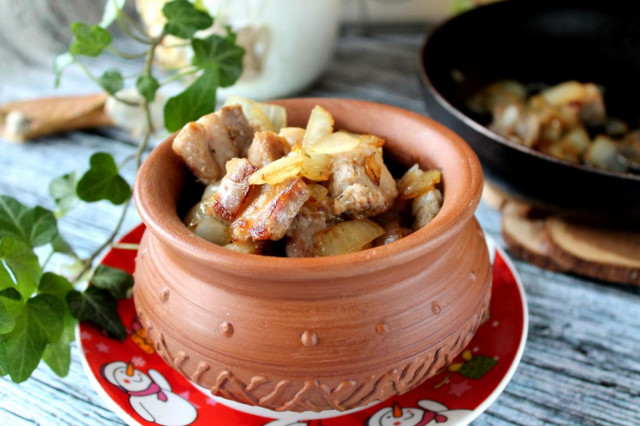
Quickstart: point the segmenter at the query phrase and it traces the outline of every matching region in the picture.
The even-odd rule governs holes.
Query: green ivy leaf
[[[22,300],[22,296],[16,289],[12,287],[8,287],[0,291],[0,297],[2,297],[6,299],[16,301],[20,301]]]
[[[12,315],[10,314],[1,298],[0,301],[0,335],[8,333],[14,329],[15,325],[15,321]]]
[[[23,242],[11,236],[7,236],[0,240],[0,288],[14,287],[25,299],[29,297],[37,287],[42,271],[37,257],[29,246]]]
[[[43,353],[42,358],[44,361],[58,376],[63,377],[68,374],[71,361],[71,349],[70,342],[58,342],[54,344],[47,344]]]
[[[91,280],[91,284],[101,289],[109,291],[111,295],[117,299],[124,299],[129,296],[129,292],[133,286],[134,281],[132,275],[123,270],[103,265],[97,267]]]
[[[230,43],[234,43],[235,45],[237,38],[237,34],[232,30],[231,26],[225,24],[226,38]]]
[[[4,345],[4,336],[0,334],[0,376],[5,376],[10,373],[9,372],[8,362],[6,356]]]
[[[11,236],[21,241],[30,246],[35,247],[49,243],[57,233],[57,222],[52,212],[39,206],[29,209],[14,198],[8,196],[0,195],[0,238],[6,236]]]
[[[208,13],[208,9],[207,8],[205,5],[203,0],[194,0],[193,4],[196,9],[204,12]]]
[[[67,298],[67,302],[72,315],[79,321],[89,321],[105,330],[114,337],[120,340],[124,340],[127,335],[126,330],[117,312],[117,302],[110,292],[91,285],[85,291],[81,293],[75,290],[68,293]]]
[[[184,39],[192,38],[196,31],[206,29],[213,25],[213,18],[207,13],[196,8],[193,4],[186,0],[175,0],[169,2],[164,5],[162,10],[168,22],[165,25],[164,32],[178,37]]]
[[[95,153],[90,160],[90,168],[82,177],[78,183],[77,188],[77,194],[79,198],[87,202],[93,202],[101,200],[108,200],[114,204],[122,204],[129,198],[131,190],[128,183],[120,175],[113,157],[107,153]]]
[[[61,300],[65,300],[67,295],[73,288],[72,284],[63,276],[51,272],[47,272],[42,275],[39,283],[38,290],[38,294],[50,294],[56,296]]]
[[[107,0],[105,6],[102,19],[98,25],[103,28],[107,28],[116,20],[118,15],[123,8],[125,4],[126,0]]]
[[[58,233],[53,239],[51,243],[51,246],[54,252],[69,255],[67,256],[77,257],[77,256],[70,244]]]
[[[29,299],[20,315],[15,318],[16,323],[14,329],[9,333],[4,335],[4,346],[9,374],[14,382],[19,383],[28,379],[41,360],[47,343],[59,341],[63,328],[63,317],[65,310],[63,302],[55,296],[48,294],[42,294]]]
[[[14,287],[9,287],[0,291],[0,305],[4,306],[5,309],[12,318],[14,324],[10,331],[15,327],[15,319],[23,309],[22,298],[19,292]],[[0,334],[0,376],[6,376],[9,372],[4,346],[4,338],[2,334]]]
[[[136,83],[136,87],[139,93],[149,102],[153,102],[155,98],[156,93],[160,86],[157,80],[153,76],[149,75],[143,75],[138,78]]]
[[[104,72],[99,79],[99,84],[104,90],[110,94],[114,94],[123,88],[124,84],[124,80],[122,76],[119,71],[112,69]]]
[[[26,211],[22,219],[23,224],[25,224],[24,228],[29,230],[28,236],[30,243],[33,247],[37,247],[49,243],[55,236],[58,232],[57,227],[57,221],[54,214],[50,210],[37,206]]]
[[[82,55],[94,57],[99,56],[102,52],[112,41],[112,36],[107,30],[97,25],[90,26],[81,22],[74,22],[71,26],[71,30],[74,36],[69,51],[72,55]]]
[[[57,55],[54,62],[55,83],[55,87],[59,86],[62,73],[66,67],[73,63],[75,60],[74,56],[68,52]]]
[[[216,68],[205,69],[202,75],[197,79],[183,92],[169,99],[164,106],[164,119],[167,130],[172,132],[181,129],[186,123],[196,120],[202,116],[213,111],[216,104],[216,90],[218,86],[218,73]]]
[[[13,287],[9,287],[0,291],[0,304],[4,305],[7,312],[15,319],[20,314],[24,307],[24,301],[20,293]]]
[[[43,359],[48,366],[59,376],[67,376],[70,364],[70,343],[75,339],[74,330],[77,321],[73,317],[68,309],[65,309],[63,330],[58,341],[47,345],[43,354]],[[55,296],[62,300],[66,300],[67,295],[73,288],[72,284],[64,277],[53,273],[47,272],[41,278],[38,290],[38,294],[50,294]]]
[[[458,372],[458,373],[464,377],[472,379],[479,379],[483,377],[486,373],[494,367],[497,362],[494,358],[482,355],[478,355],[465,362]]]
[[[192,39],[192,47],[194,52],[194,56],[192,61],[193,65],[203,68],[208,68],[215,67],[218,71],[220,87],[227,87],[235,83],[242,73],[242,60],[245,50],[241,47],[235,44],[233,36],[222,37],[218,35],[212,35],[204,39]]]
[[[76,192],[76,188],[79,176],[78,172],[71,172],[58,177],[51,181],[49,187],[49,194],[54,200],[57,207],[56,216],[59,217],[65,214],[77,204],[78,200]]]

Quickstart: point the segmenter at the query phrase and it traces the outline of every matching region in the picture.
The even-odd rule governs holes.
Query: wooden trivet
[[[515,256],[540,267],[551,270],[574,273],[597,279],[618,283],[628,283],[640,285],[640,232],[635,232],[593,227],[572,223],[555,216],[540,211],[525,203],[513,200],[489,184],[485,184],[483,199],[488,205],[502,212],[502,236],[509,249]]]

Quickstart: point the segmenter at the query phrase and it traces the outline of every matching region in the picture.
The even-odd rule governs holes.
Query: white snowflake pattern
[[[451,385],[450,390],[446,393],[453,395],[457,397],[461,397],[464,393],[473,388],[473,386],[469,385],[469,384],[465,379],[465,381],[455,384]]]
[[[217,402],[212,398],[207,398],[206,400],[206,404],[208,405],[215,406],[217,405]]]
[[[100,342],[96,344],[96,349],[99,351],[97,352],[108,353],[110,349],[110,348],[108,345],[102,342]]]
[[[82,340],[91,341],[93,336],[90,332],[86,331],[82,331],[80,334],[80,336]]]
[[[146,362],[142,357],[138,356],[135,356],[131,358],[131,363],[137,368],[143,368],[146,364]]]

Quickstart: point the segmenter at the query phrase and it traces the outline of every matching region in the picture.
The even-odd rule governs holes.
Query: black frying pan
[[[423,45],[421,75],[424,96],[429,114],[458,133],[474,148],[480,159],[487,179],[516,197],[575,218],[640,229],[640,175],[604,171],[559,160],[507,140],[486,129],[487,117],[474,116],[465,108],[465,101],[480,88],[497,79],[510,78],[526,83],[556,84],[568,80],[597,83],[605,87],[605,102],[609,114],[626,120],[634,128],[640,128],[640,17],[634,1],[586,1],[510,0],[480,7],[450,19],[430,33]]]

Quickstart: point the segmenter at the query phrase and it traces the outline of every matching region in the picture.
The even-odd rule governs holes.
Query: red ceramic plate
[[[527,335],[528,315],[524,290],[511,262],[502,250],[488,241],[493,265],[493,287],[489,314],[468,346],[450,365],[412,391],[358,411],[347,413],[332,412],[312,413],[279,413],[238,404],[230,404],[206,394],[164,363],[155,351],[136,318],[133,299],[120,301],[118,307],[121,318],[128,329],[128,338],[122,342],[110,339],[89,323],[81,323],[76,331],[85,369],[96,390],[123,420],[129,424],[150,425],[169,425],[328,426],[366,425],[371,426],[409,426],[467,424],[485,410],[500,394],[514,373],[523,351]],[[134,272],[136,251],[132,250],[114,249],[103,259],[103,264]],[[122,243],[139,243],[145,227],[140,225],[123,238]]]

